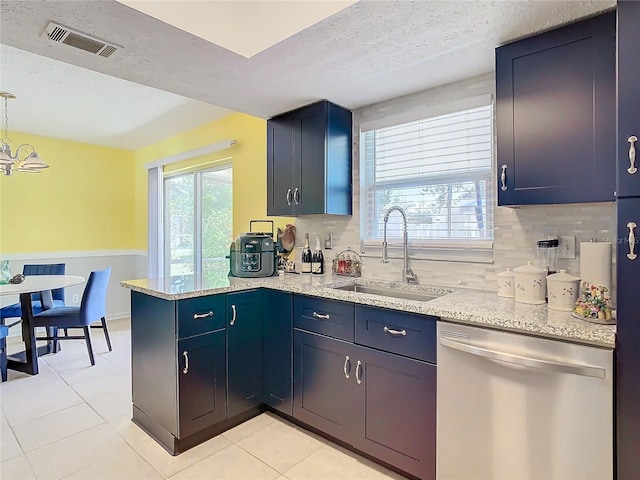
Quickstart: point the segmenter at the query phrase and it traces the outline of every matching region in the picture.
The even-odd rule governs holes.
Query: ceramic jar
[[[526,265],[521,266],[514,269],[515,287],[515,301],[520,303],[531,304],[546,304],[546,282],[547,270],[544,268],[540,268],[533,265],[529,260]]]
[[[563,311],[572,311],[580,292],[580,278],[567,274],[565,270],[560,270],[558,273],[547,276],[548,306],[551,309]]]
[[[514,274],[509,267],[507,270],[496,275],[497,279],[498,288],[497,295],[500,297],[511,298],[515,298],[515,283]]]

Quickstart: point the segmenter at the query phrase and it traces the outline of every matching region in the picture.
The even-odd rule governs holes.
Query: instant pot
[[[265,277],[277,275],[277,250],[275,245],[273,227],[273,221],[261,220],[250,220],[250,231],[237,237],[235,241],[231,243],[229,259],[230,259],[230,269],[229,276],[254,278],[259,277]],[[271,233],[265,232],[252,232],[253,223],[271,223]]]

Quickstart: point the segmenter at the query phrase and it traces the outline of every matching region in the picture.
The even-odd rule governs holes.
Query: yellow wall
[[[240,113],[233,113],[224,118],[164,140],[135,152],[136,160],[135,191],[136,204],[135,223],[135,249],[147,249],[147,171],[144,166],[146,163],[199,148],[228,139],[236,139],[238,143],[228,149],[176,164],[172,169],[205,163],[209,166],[214,165],[216,161],[227,161],[231,156],[233,168],[233,237],[249,230],[249,221],[253,219],[265,219],[267,198],[266,185],[266,120]],[[286,223],[293,223],[293,219],[282,217],[271,217],[282,229]]]
[[[0,174],[0,254],[21,253],[134,249],[134,237],[132,228],[134,220],[134,152],[15,132],[9,132],[13,148],[25,143],[33,144],[41,157],[51,167],[38,174],[15,172],[10,178]]]

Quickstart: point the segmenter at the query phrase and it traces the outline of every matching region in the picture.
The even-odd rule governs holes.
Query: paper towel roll
[[[611,295],[612,273],[612,244],[608,242],[580,242],[580,275],[582,282],[587,282],[598,285],[604,285],[608,290],[608,294]]]

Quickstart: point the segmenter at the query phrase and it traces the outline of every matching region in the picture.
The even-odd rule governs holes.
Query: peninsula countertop
[[[167,300],[175,300],[261,288],[277,290],[415,313],[435,316],[448,321],[523,333],[608,348],[614,348],[616,329],[614,325],[599,325],[572,317],[570,313],[547,309],[547,305],[532,305],[517,303],[513,299],[497,297],[496,293],[462,288],[455,288],[419,285],[405,285],[401,283],[361,278],[339,277],[330,275],[286,274],[284,276],[252,279],[229,277],[222,275],[209,279],[193,276],[122,281],[120,285],[135,291]],[[341,290],[334,288],[353,284],[378,285],[441,295],[430,301],[419,301]]]

